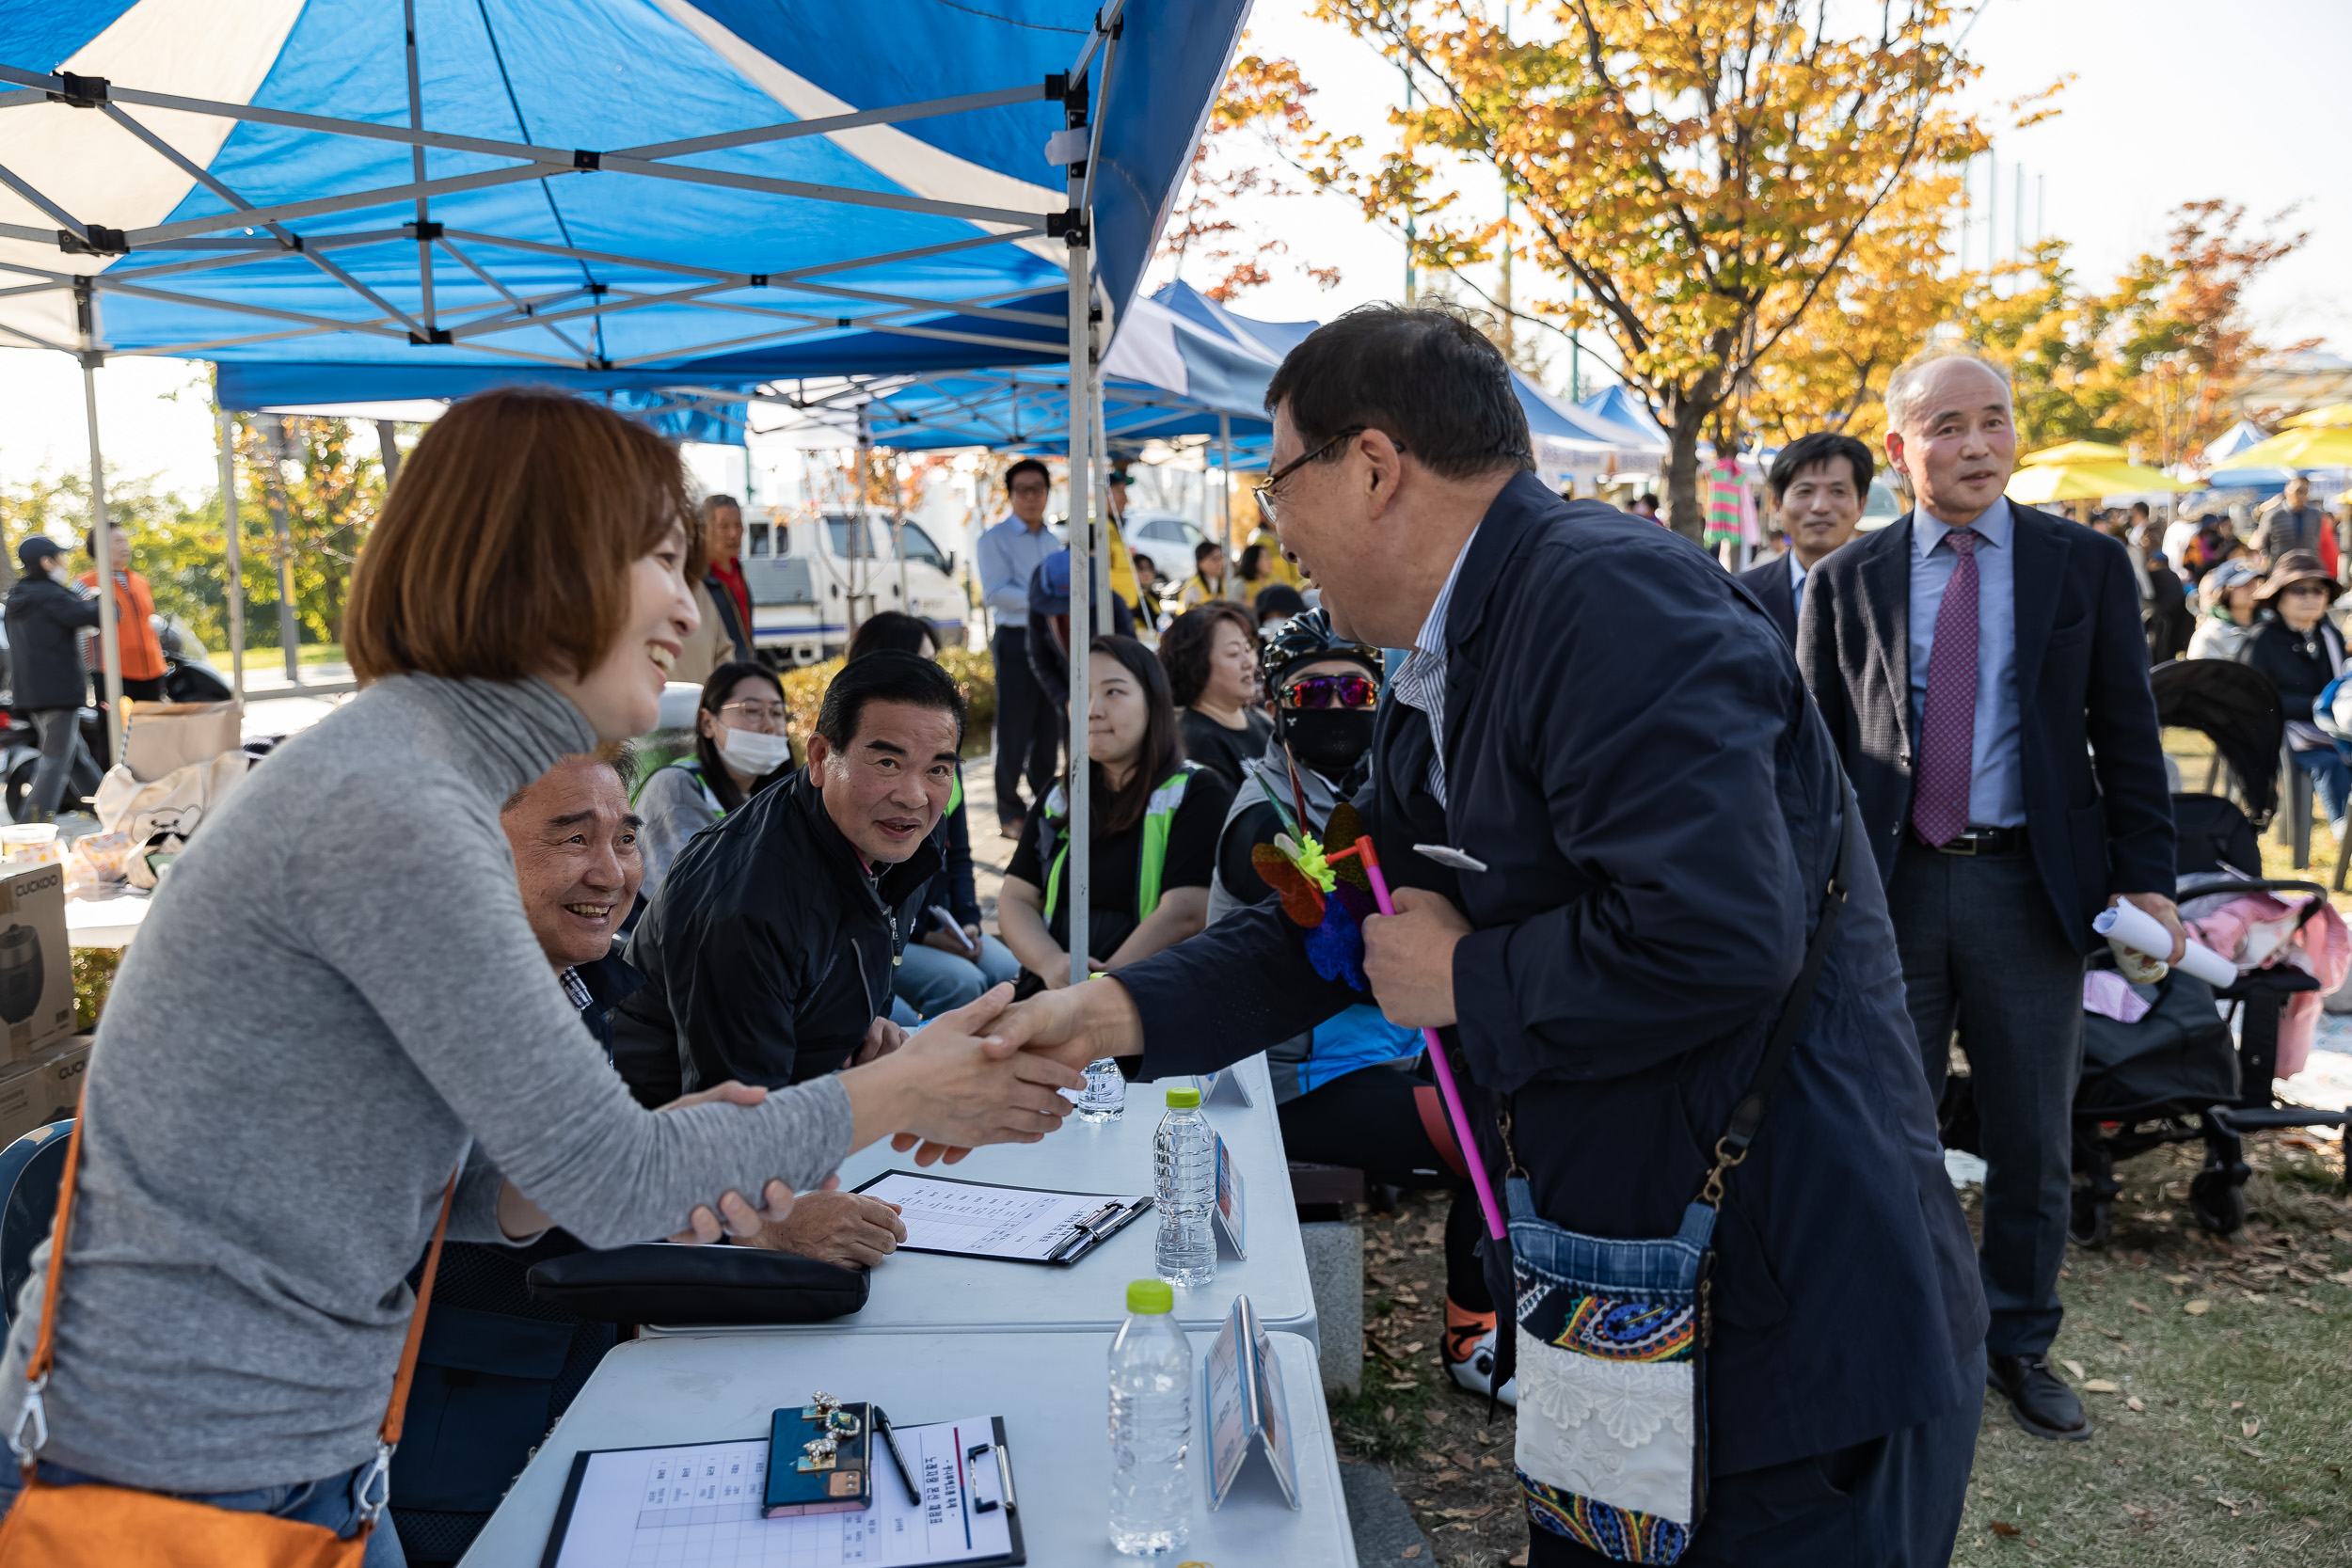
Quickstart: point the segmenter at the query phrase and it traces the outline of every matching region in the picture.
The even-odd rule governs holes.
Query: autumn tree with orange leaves
[[[1174,259],[1180,277],[1188,265],[1210,280],[1194,284],[1209,296],[1223,302],[1273,280],[1270,263],[1289,251],[1281,237],[1254,231],[1235,214],[1236,204],[1245,198],[1295,196],[1304,191],[1281,179],[1279,165],[1295,162],[1297,142],[1311,130],[1306,103],[1313,91],[1293,60],[1248,54],[1237,58],[1228,74],[1167,226],[1158,255]],[[1341,281],[1339,268],[1301,262],[1298,269],[1327,291]]]
[[[1652,400],[1673,442],[1666,465],[1667,516],[1685,534],[1701,531],[1696,447],[1719,414],[1816,309],[1835,308],[1858,247],[1893,204],[1934,205],[1915,185],[1948,171],[1982,143],[1974,124],[1948,109],[1948,96],[1976,73],[1952,36],[1966,9],[1931,0],[1896,0],[1837,13],[1787,0],[1562,0],[1523,12],[1508,34],[1478,0],[1317,0],[1316,10],[1409,67],[1422,103],[1391,111],[1400,146],[1367,161],[1360,137],[1332,135],[1311,142],[1325,183],[1357,198],[1368,215],[1397,225],[1414,215],[1417,261],[1448,269],[1491,260],[1505,242],[1541,269],[1563,296],[1528,307],[1536,314],[1608,336],[1626,379]],[[1459,214],[1438,169],[1441,160],[1499,172],[1518,208],[1508,241],[1498,221]],[[1897,249],[1934,225],[1908,220],[1880,232]],[[1841,30],[1864,14],[1876,21],[1869,32]]]

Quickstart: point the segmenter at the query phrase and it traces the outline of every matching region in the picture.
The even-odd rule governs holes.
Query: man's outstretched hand
[[[888,1134],[899,1150],[921,1144],[918,1164],[990,1142],[1034,1142],[1059,1126],[1073,1105],[1059,1091],[1083,1087],[1083,1074],[1047,1053],[1025,1051],[1003,1032],[1012,988],[1002,984],[965,1007],[941,1014],[882,1059],[841,1073],[856,1122],[853,1148]]]
[[[1126,987],[1112,979],[1096,979],[1076,986],[1041,992],[1028,1000],[1006,1006],[990,1026],[986,1051],[1022,1056],[1055,1065],[1071,1074],[1070,1089],[1082,1089],[1084,1065],[1098,1058],[1139,1055],[1144,1048],[1140,1019]],[[970,1146],[902,1132],[893,1137],[893,1148],[900,1152],[914,1148],[916,1164],[957,1163],[968,1152]]]

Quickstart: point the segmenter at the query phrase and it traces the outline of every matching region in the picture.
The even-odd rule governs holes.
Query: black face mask
[[[1330,780],[1343,779],[1369,751],[1373,739],[1375,713],[1369,709],[1331,708],[1290,711],[1283,713],[1283,734],[1298,762]]]

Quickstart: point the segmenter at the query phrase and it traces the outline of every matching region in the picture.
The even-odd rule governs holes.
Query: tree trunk
[[[1705,505],[1699,489],[1696,448],[1705,420],[1712,406],[1678,400],[1671,408],[1670,451],[1666,457],[1664,514],[1668,526],[1695,543],[1703,542]]]

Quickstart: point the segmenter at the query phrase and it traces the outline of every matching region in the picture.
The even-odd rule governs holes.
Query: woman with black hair
[[[1177,619],[1162,636],[1158,655],[1167,673],[1186,756],[1221,776],[1231,787],[1240,786],[1245,764],[1263,753],[1273,729],[1259,702],[1257,624],[1248,608],[1225,600],[1200,605]]]
[[[1204,928],[1219,830],[1232,799],[1232,786],[1215,773],[1184,761],[1167,675],[1154,654],[1132,638],[1101,634],[1091,641],[1089,737],[1091,844],[1089,937],[1090,970],[1114,970],[1158,953]],[[1025,826],[999,894],[999,922],[1004,941],[1024,966],[1020,995],[1070,984],[1067,863],[1069,804],[1065,779]]]
[[[675,854],[692,837],[792,770],[790,745],[786,731],[787,706],[780,679],[773,671],[756,663],[728,662],[712,671],[699,697],[694,752],[647,775],[634,804],[644,820],[639,842],[645,866],[644,893],[649,898],[660,883]]]

